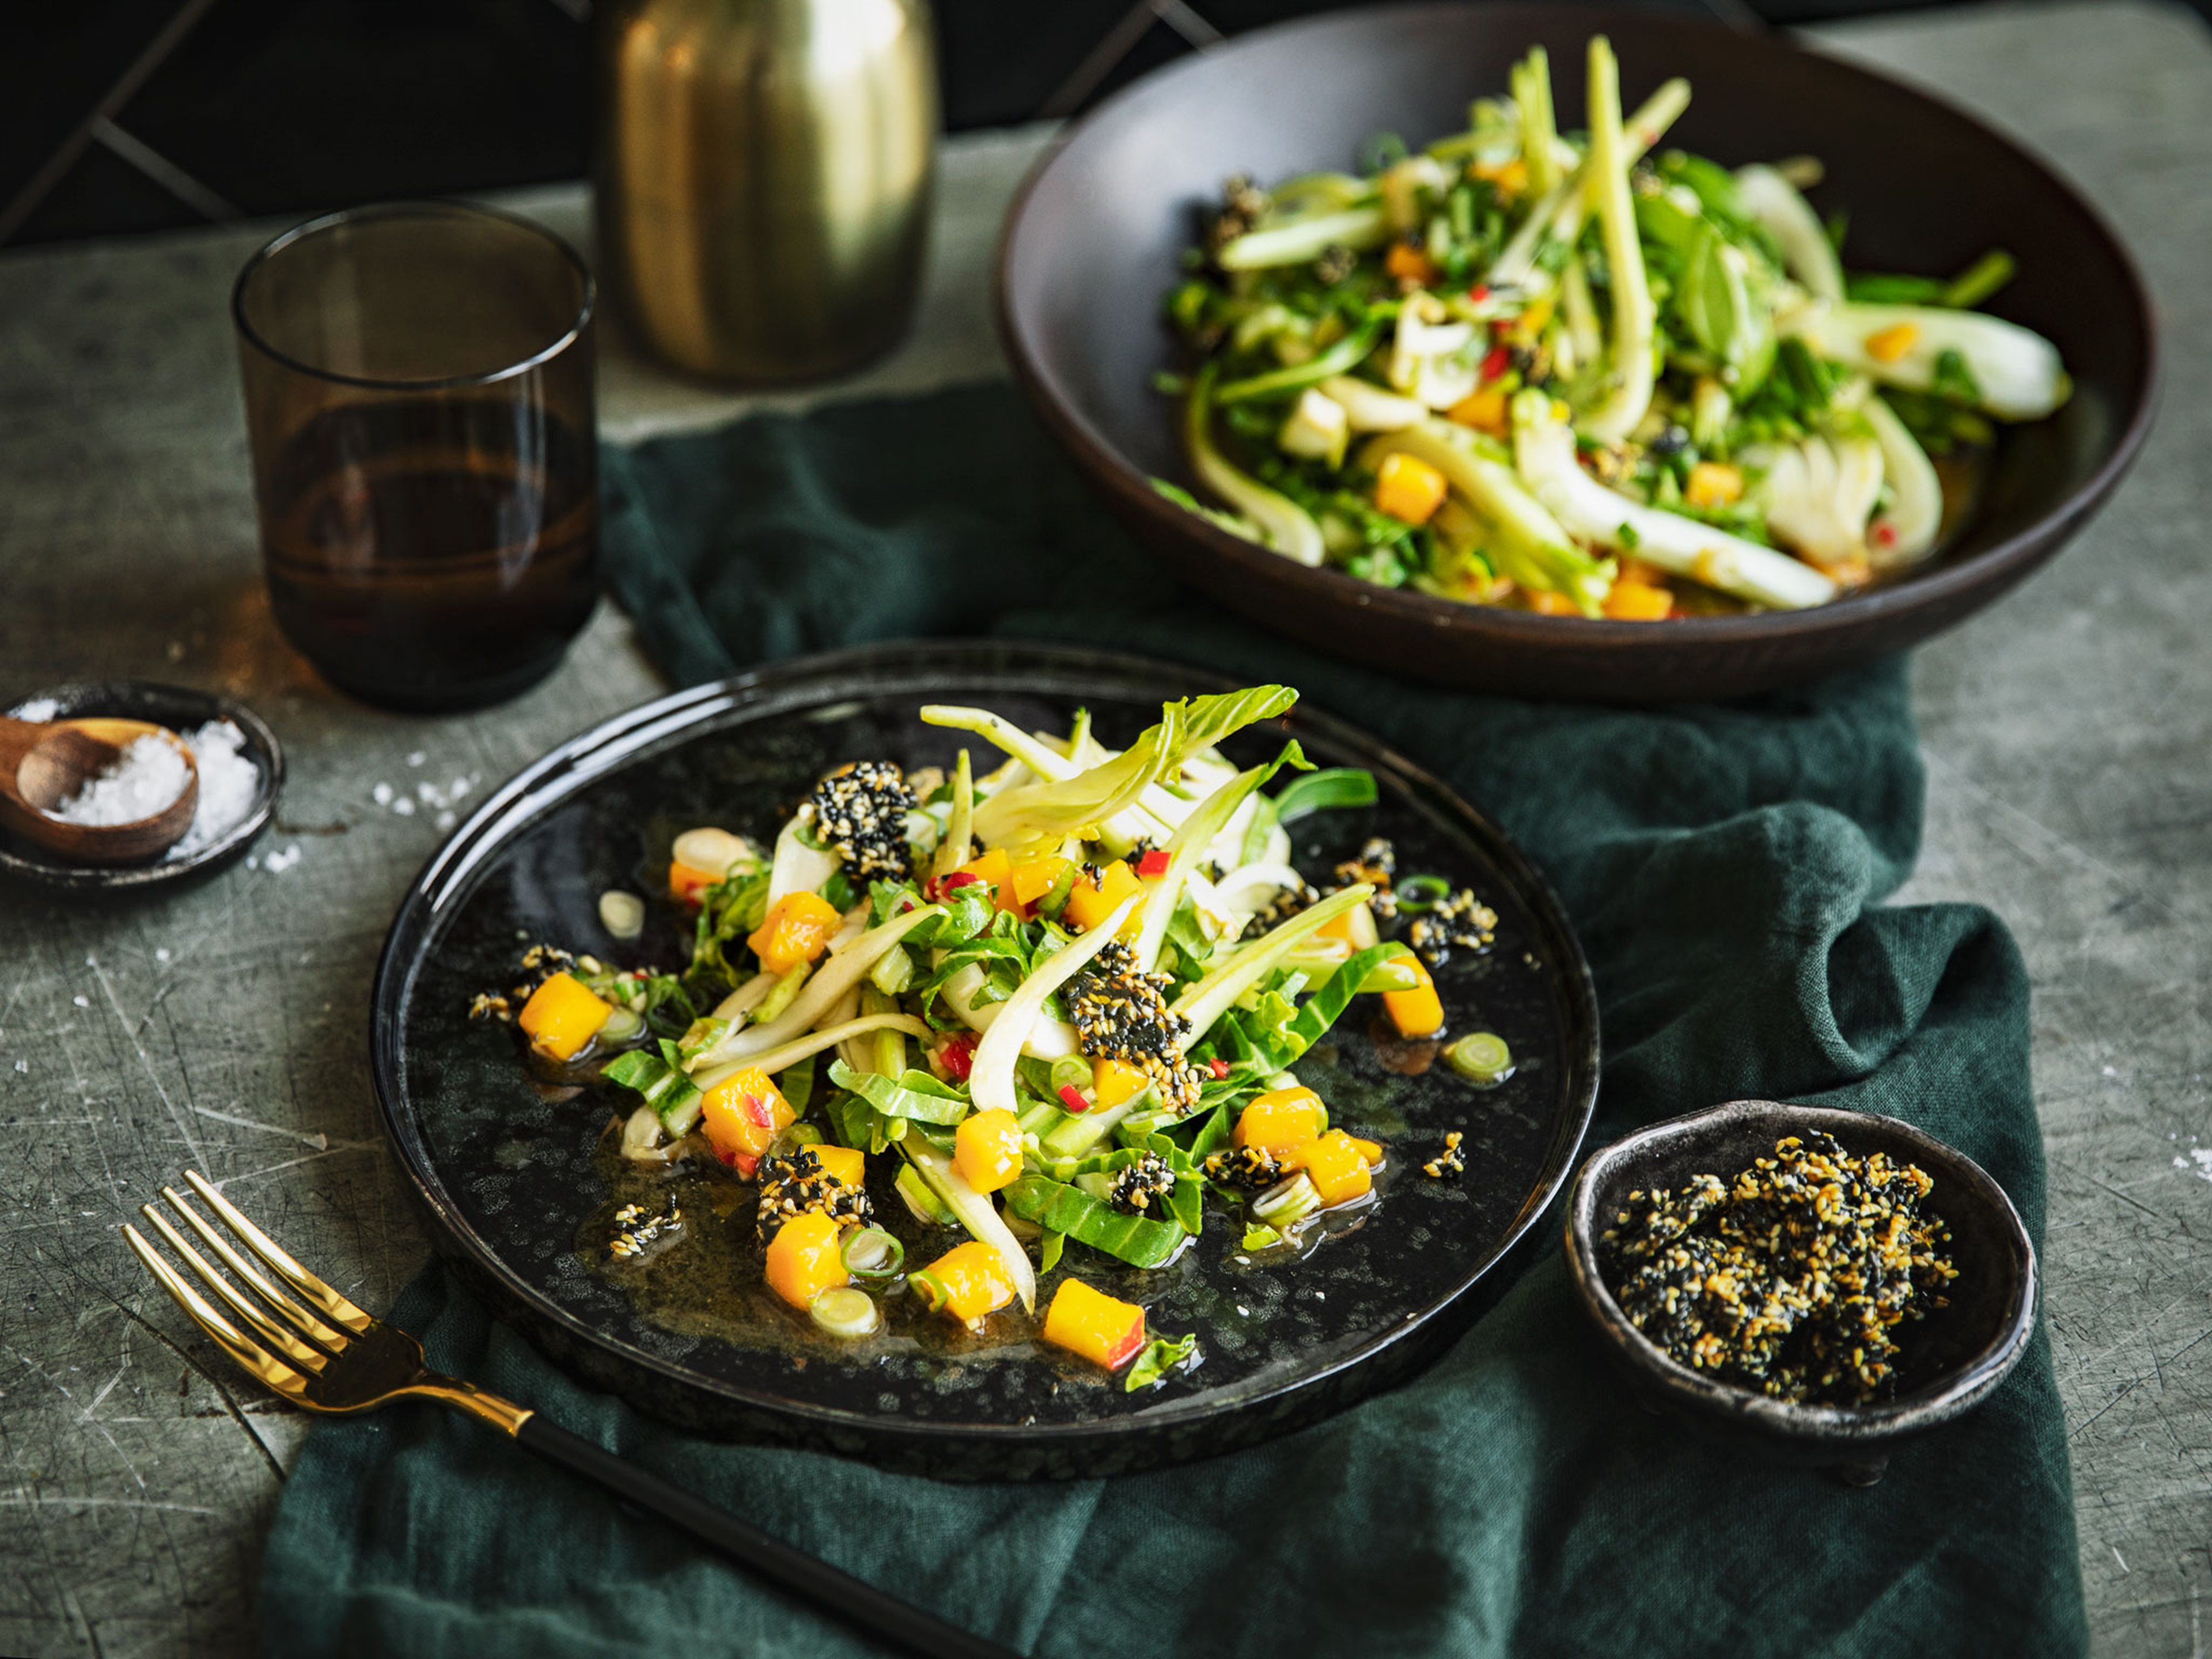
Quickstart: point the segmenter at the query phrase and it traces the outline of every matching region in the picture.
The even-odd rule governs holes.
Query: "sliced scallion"
[[[596,1036],[599,1046],[611,1048],[626,1044],[638,1036],[643,1030],[644,1023],[641,1015],[625,1007],[615,1006]]]
[[[1443,1056],[1455,1071],[1469,1080],[1487,1087],[1504,1081],[1514,1069],[1512,1056],[1506,1042],[1493,1033],[1478,1032],[1464,1035],[1446,1047]]]
[[[903,1246],[896,1237],[881,1228],[866,1225],[849,1233],[841,1248],[841,1261],[848,1273],[864,1279],[886,1279],[897,1274],[903,1264]]]
[[[1308,1175],[1302,1170],[1257,1196],[1251,1204],[1252,1215],[1257,1219],[1279,1231],[1321,1208],[1321,1196]]]
[[[864,1291],[848,1286],[824,1290],[817,1296],[809,1309],[813,1322],[829,1334],[848,1340],[867,1336],[876,1330],[880,1321],[875,1301]]]
[[[1449,896],[1451,891],[1450,884],[1439,875],[1424,873],[1408,877],[1397,883],[1395,890],[1399,909],[1418,914],[1433,908]]]

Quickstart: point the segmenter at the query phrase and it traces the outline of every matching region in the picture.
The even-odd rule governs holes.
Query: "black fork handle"
[[[893,1650],[933,1659],[1018,1659],[1012,1650],[964,1630],[837,1569],[641,1468],[562,1429],[541,1414],[533,1413],[523,1420],[514,1436],[520,1443],[666,1520],[720,1551],[763,1580],[886,1643]]]

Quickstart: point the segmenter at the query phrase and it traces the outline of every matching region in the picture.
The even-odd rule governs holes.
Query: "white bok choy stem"
[[[1656,314],[1645,270],[1628,174],[1634,161],[1623,135],[1617,61],[1606,37],[1592,37],[1588,48],[1588,106],[1590,185],[1600,224],[1610,278],[1613,318],[1608,389],[1601,403],[1582,422],[1588,434],[1611,444],[1624,441],[1642,421],[1650,406],[1656,378],[1655,337]]]
[[[1124,901],[1103,921],[1039,964],[1002,1005],[973,1053],[969,1079],[970,1096],[977,1110],[1018,1110],[1015,1084],[1016,1064],[1026,1039],[1048,997],[1074,976],[1115,936],[1140,900],[1136,895]]]
[[[769,905],[794,891],[817,891],[840,866],[841,857],[834,851],[810,848],[799,838],[800,821],[795,817],[785,823],[775,842],[767,898]]]
[[[1025,1251],[987,1195],[977,1192],[957,1172],[951,1160],[928,1145],[921,1135],[908,1134],[899,1143],[901,1152],[972,1237],[998,1254],[1026,1312],[1034,1310],[1036,1275]]]
[[[735,989],[714,1009],[711,1018],[738,1023],[749,1017],[752,1010],[765,1000],[781,976],[763,971]]]
[[[752,1067],[773,1075],[803,1060],[852,1038],[880,1030],[894,1030],[924,1040],[930,1035],[928,1027],[918,1018],[900,1012],[866,1015],[842,1024],[804,1033],[780,1045],[696,1073],[692,1080],[703,1092],[741,1071]]]
[[[1200,484],[1257,525],[1268,548],[1300,564],[1316,568],[1324,562],[1325,545],[1318,523],[1296,502],[1240,471],[1220,454],[1212,437],[1210,409],[1216,366],[1210,362],[1192,380],[1186,404],[1183,434],[1187,456]]]
[[[1878,394],[1869,393],[1861,408],[1881,447],[1891,494],[1890,504],[1876,519],[1876,530],[1886,525],[1890,534],[1869,536],[1869,559],[1876,568],[1893,568],[1918,562],[1933,551],[1941,526],[1943,504],[1940,479],[1929,459],[1902,421]]]
[[[1493,289],[1514,288],[1530,299],[1548,291],[1551,276],[1536,261],[1546,237],[1572,245],[1583,222],[1584,200],[1592,170],[1588,155],[1540,202],[1503,249],[1483,281]],[[1623,135],[1627,161],[1631,167],[1650,151],[1688,106],[1692,91],[1686,80],[1677,77],[1662,83],[1627,120]]]
[[[729,1033],[694,1062],[695,1076],[702,1067],[747,1060],[784,1043],[808,1030],[894,945],[921,923],[945,914],[944,906],[925,904],[860,934],[844,947],[829,955],[783,1013],[768,1024]]]
[[[1237,951],[1226,962],[1184,991],[1171,1008],[1188,1024],[1186,1046],[1200,1039],[1215,1021],[1303,942],[1340,915],[1368,900],[1375,890],[1364,883],[1353,884],[1328,896]]]
[[[942,987],[942,1000],[963,1022],[979,1033],[988,1033],[998,1021],[1012,1000],[978,1005],[974,1000],[985,988],[988,979],[981,965],[970,963],[947,977]],[[1050,1061],[1079,1053],[1079,1038],[1073,1024],[1053,1018],[1040,1010],[1034,1018],[1022,1044],[1023,1053]]]
[[[1152,973],[1168,927],[1193,872],[1196,870],[1219,831],[1255,788],[1273,774],[1274,764],[1239,772],[1209,795],[1187,817],[1166,845],[1170,863],[1147,898],[1133,950],[1139,972]]]
[[[1668,572],[1760,605],[1784,610],[1826,604],[1840,591],[1830,578],[1785,554],[1744,540],[1699,522],[1638,503],[1600,484],[1577,465],[1571,428],[1544,392],[1532,389],[1516,394],[1512,404],[1516,466],[1523,482],[1572,535],[1624,552]]]
[[[951,781],[952,795],[946,831],[934,854],[931,873],[939,879],[953,873],[968,860],[972,836],[974,798],[973,777],[969,753],[964,747],[959,751]],[[926,720],[930,710],[925,708],[921,713]]]
[[[1984,313],[1937,307],[1842,302],[1802,307],[1782,322],[1784,331],[1801,333],[1820,355],[1836,360],[1880,383],[1922,392],[1935,390],[1939,365],[1947,353],[1955,353],[1978,389],[1980,409],[2008,422],[2039,420],[2054,412],[2070,394],[2071,384],[2055,345],[2028,329]]]
[[[1761,163],[1737,168],[1735,175],[1742,204],[1753,218],[1772,235],[1781,249],[1787,273],[1817,300],[1842,301],[1845,291],[1841,265],[1824,226],[1808,201],[1779,170]]]

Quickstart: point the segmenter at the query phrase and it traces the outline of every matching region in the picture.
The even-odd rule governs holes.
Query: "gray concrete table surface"
[[[275,635],[260,583],[226,295],[263,227],[0,255],[0,703],[62,678],[134,675],[216,687],[247,698],[277,726],[292,762],[283,817],[252,861],[197,890],[126,908],[93,909],[0,890],[0,1654],[105,1655],[233,1652],[246,1642],[258,1549],[303,1420],[242,1382],[145,1280],[114,1229],[185,1164],[202,1170],[364,1305],[387,1307],[428,1250],[374,1127],[366,1066],[366,998],[377,947],[397,899],[458,813],[553,743],[662,689],[618,614],[604,607],[555,678],[501,709],[434,720],[381,714],[331,695]],[[2160,426],[2117,501],[2052,569],[1918,657],[1914,682],[1930,782],[1925,850],[1905,899],[1985,902],[2011,923],[2034,974],[2034,1066],[2052,1176],[2046,1306],[2071,1435],[2082,1565],[2095,1648],[2105,1654],[2201,1653],[2212,1550],[2212,1267],[2195,1255],[2197,1233],[2212,1234],[2212,1146],[2203,988],[2212,953],[2212,659],[2200,645],[2212,584],[2199,508],[2212,479],[2212,397],[2194,374],[2212,348],[2203,279],[2212,241],[2212,40],[2189,13],[2135,3],[1974,9],[1821,29],[1815,39],[1983,111],[2058,163],[2112,216],[2143,261],[2161,308],[2172,367]],[[915,337],[879,367],[814,398],[918,390],[1000,373],[988,315],[988,257],[998,216],[1042,133],[962,139],[949,149],[933,263]],[[602,338],[602,421],[618,439],[720,419],[764,403],[679,384]],[[582,239],[584,201],[574,188],[528,193],[514,204]]]

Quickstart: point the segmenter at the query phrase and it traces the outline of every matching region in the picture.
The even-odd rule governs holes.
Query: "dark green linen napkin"
[[[994,386],[754,422],[608,456],[608,538],[614,586],[664,665],[688,682],[786,653],[917,633],[1024,633],[1176,657],[1228,674],[1286,682],[1429,766],[1502,821],[1559,884],[1594,966],[1605,1021],[1605,1075],[1593,1146],[1642,1123],[1741,1095],[1778,1097],[1895,1114],[1963,1148],[1992,1171],[2041,1237],[2045,1175],[2027,1068],[2027,976],[2002,926],[1972,906],[1887,907],[1917,851],[1923,787],[1901,664],[1891,662],[1799,690],[1731,704],[1621,712],[1449,694],[1322,659],[1224,618],[1106,527],[1011,393]],[[1392,1393],[1275,1444],[1146,1476],[1035,1486],[948,1486],[807,1453],[720,1446],[677,1434],[568,1381],[436,1268],[405,1293],[395,1317],[425,1337],[431,1362],[527,1403],[867,1578],[1037,1656],[2076,1654],[2086,1647],[2063,1424],[2045,1340],[1977,1414],[1902,1450],[1871,1490],[1717,1449],[1640,1411],[1585,1331],[1558,1252],[1556,1218],[1542,1223],[1511,1289],[1432,1370]],[[475,1425],[424,1406],[314,1429],[283,1494],[261,1583],[263,1640],[268,1652],[824,1656],[865,1651],[854,1639]]]

